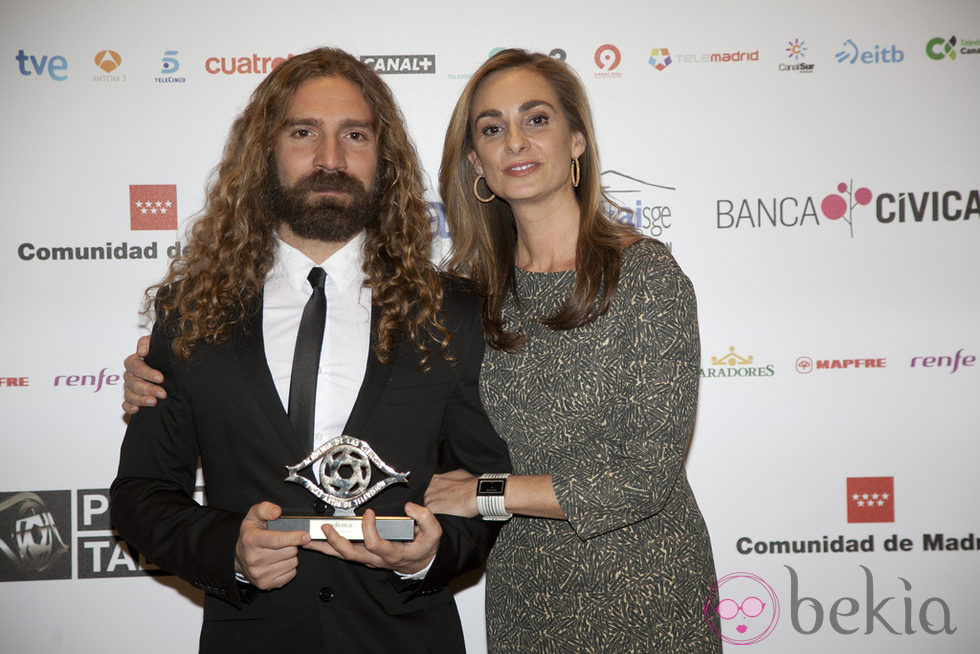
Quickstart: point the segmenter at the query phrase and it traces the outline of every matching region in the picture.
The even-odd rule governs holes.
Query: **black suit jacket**
[[[481,520],[438,515],[444,533],[435,560],[423,582],[406,582],[394,574],[300,549],[298,575],[283,588],[267,592],[243,592],[234,577],[235,546],[243,516],[253,504],[266,500],[281,505],[285,514],[310,515],[324,507],[304,488],[284,481],[286,466],[301,461],[309,453],[307,445],[294,433],[274,385],[264,354],[261,305],[257,303],[248,320],[219,345],[199,344],[185,362],[173,356],[165,325],[155,324],[147,363],[163,372],[168,399],[133,416],[122,444],[119,471],[110,493],[113,527],[148,559],[206,591],[200,647],[202,652],[290,651],[372,651],[452,652],[464,650],[461,629],[448,581],[484,561],[499,527]],[[402,515],[405,501],[421,503],[432,473],[462,467],[474,472],[510,470],[506,446],[489,424],[478,397],[478,378],[484,345],[479,298],[447,282],[443,310],[444,323],[452,332],[452,350],[458,362],[447,362],[432,343],[431,371],[418,371],[419,353],[408,339],[402,339],[390,364],[381,364],[373,354],[344,433],[367,441],[383,460],[398,471],[410,471],[409,485],[390,486],[357,511],[372,507],[378,515]],[[204,472],[206,507],[192,500],[198,459]]]

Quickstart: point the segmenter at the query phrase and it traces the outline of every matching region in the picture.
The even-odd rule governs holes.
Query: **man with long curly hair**
[[[428,258],[432,237],[418,158],[388,87],[371,69],[343,51],[322,48],[285,61],[261,83],[234,124],[203,211],[194,224],[186,251],[147,294],[156,319],[145,362],[163,373],[166,399],[132,417],[122,448],[118,475],[111,488],[113,527],[151,561],[205,590],[201,652],[268,651],[286,646],[297,651],[463,651],[463,637],[448,581],[483,562],[498,530],[484,521],[434,515],[421,505],[429,478],[439,469],[465,468],[474,471],[510,469],[505,448],[482,411],[476,384],[484,346],[478,298],[439,274]],[[329,509],[300,486],[283,482],[285,466],[299,462],[318,444],[342,433],[366,441],[393,469],[410,472],[409,485],[394,485],[372,499],[364,518],[364,542],[351,543],[327,526],[324,540],[312,540],[309,533],[270,531],[266,523],[286,514],[309,514]],[[316,370],[314,439],[293,428],[288,413],[294,346],[314,277],[325,277],[326,323],[319,366]],[[417,524],[414,541],[397,543],[377,537],[374,514],[412,516]],[[198,460],[203,470],[207,505],[199,505],[192,497]]]

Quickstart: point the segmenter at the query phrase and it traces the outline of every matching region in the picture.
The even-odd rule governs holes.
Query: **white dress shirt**
[[[327,273],[324,289],[327,302],[324,336],[318,370],[314,432],[314,448],[335,437],[342,435],[365,375],[370,345],[371,311],[371,289],[364,285],[363,252],[365,236],[363,231],[323,262],[314,262],[303,253],[279,239],[274,263],[264,287],[263,330],[266,358],[284,409],[288,410],[288,402],[293,355],[303,309],[313,291],[307,277],[312,267],[320,265]]]

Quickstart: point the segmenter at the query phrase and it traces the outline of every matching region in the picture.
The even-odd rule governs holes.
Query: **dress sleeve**
[[[664,508],[679,477],[684,475],[684,460],[693,428],[698,396],[700,352],[696,302],[693,286],[664,247],[658,243],[651,258],[647,249],[641,252],[644,264],[630,268],[629,277],[620,279],[619,315],[609,317],[621,321],[618,360],[609,363],[616,371],[615,385],[607,392],[614,408],[608,437],[589,438],[567,445],[570,451],[557,458],[576,464],[552,472],[555,494],[572,527],[583,540],[629,525],[659,513]]]

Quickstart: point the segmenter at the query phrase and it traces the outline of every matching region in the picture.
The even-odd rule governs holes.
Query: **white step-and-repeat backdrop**
[[[497,48],[520,45],[566,59],[588,87],[597,118],[606,184],[645,232],[668,243],[698,290],[703,348],[701,404],[687,466],[711,533],[720,584],[713,601],[732,598],[742,610],[722,626],[727,651],[790,652],[976,652],[980,647],[975,595],[980,582],[980,295],[980,2],[950,1],[542,2],[248,2],[236,1],[147,3],[42,1],[6,3],[0,11],[0,142],[4,148],[0,232],[0,649],[6,652],[182,652],[196,649],[201,597],[185,583],[161,573],[112,536],[106,500],[125,426],[120,410],[122,361],[144,329],[137,314],[143,288],[161,277],[202,197],[232,120],[262,76],[284,58],[320,45],[336,45],[374,63],[398,96],[430,176],[435,179],[448,114],[469,73]],[[458,594],[471,652],[484,652],[482,581],[474,580]],[[432,216],[445,239],[443,212],[433,189]]]

